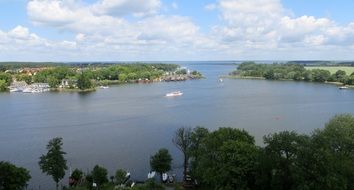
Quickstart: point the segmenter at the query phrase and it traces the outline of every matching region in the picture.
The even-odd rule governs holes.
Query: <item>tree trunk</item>
[[[183,180],[186,181],[186,178],[188,166],[188,157],[185,152],[184,157],[184,167],[183,176]]]
[[[161,171],[160,176],[161,183],[163,183],[163,176],[162,178],[163,173]]]
[[[56,182],[56,190],[58,190],[59,184],[58,186],[58,182]]]

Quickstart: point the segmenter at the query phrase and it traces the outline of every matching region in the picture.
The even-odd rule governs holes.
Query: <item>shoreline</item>
[[[292,81],[297,82],[314,83],[323,84],[336,85],[337,87],[342,86],[346,86],[351,89],[354,89],[354,85],[344,85],[343,83],[339,82],[327,82],[329,81],[321,82],[311,82],[302,80],[298,81],[292,80],[293,79],[288,79],[270,80],[265,79],[267,78],[261,77],[244,76],[230,75],[222,75],[224,76],[220,76],[220,78],[237,79],[255,80],[259,80],[276,81]]]

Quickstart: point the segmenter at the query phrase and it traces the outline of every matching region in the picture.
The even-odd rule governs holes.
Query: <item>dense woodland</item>
[[[181,184],[185,185],[189,176],[198,181],[198,185],[191,186],[198,189],[231,190],[243,189],[258,190],[279,190],[314,189],[349,190],[354,188],[354,116],[347,114],[334,116],[322,129],[315,130],[310,134],[300,134],[293,131],[285,131],[271,134],[264,136],[263,146],[257,146],[253,137],[247,131],[234,128],[220,128],[212,132],[203,127],[189,128],[181,128],[176,131],[172,141],[182,152],[184,156],[184,180]],[[97,183],[97,189],[114,189],[114,185],[118,185],[117,189],[165,189],[158,181],[149,180],[132,188],[122,185],[126,171],[119,169],[110,178],[106,169],[96,164],[88,174],[76,168],[71,175],[69,189],[76,190],[92,189],[92,182]],[[54,138],[47,145],[48,152],[40,157],[39,165],[43,172],[51,176],[57,184],[61,181],[67,168],[65,157],[66,153],[62,149],[63,142],[61,138]],[[0,189],[20,189],[24,187],[30,178],[29,171],[8,162],[0,162]],[[151,169],[160,173],[170,171],[173,160],[167,149],[160,149],[157,153],[150,157],[150,163]]]
[[[238,66],[237,70],[233,71],[231,75],[243,77],[259,77],[264,78],[270,80],[292,80],[299,81],[322,82],[338,82],[342,83],[346,85],[354,85],[354,73],[346,73],[345,71],[339,70],[335,73],[331,75],[331,73],[327,70],[320,69],[306,70],[304,64],[292,63],[281,64],[277,63],[271,64],[259,64],[252,62],[244,62]]]

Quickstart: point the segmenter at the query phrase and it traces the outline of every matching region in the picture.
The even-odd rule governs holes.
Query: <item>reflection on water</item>
[[[329,118],[338,113],[354,113],[354,90],[338,90],[335,86],[310,83],[297,82],[246,80],[224,80],[221,84],[217,78],[231,71],[235,67],[226,65],[203,65],[193,64],[186,66],[201,71],[207,78],[203,80],[181,82],[121,85],[90,93],[54,93],[32,94],[0,94],[0,160],[7,160],[30,169],[32,177],[30,188],[38,189],[39,184],[43,187],[55,187],[52,178],[42,175],[37,164],[39,156],[45,152],[45,146],[49,139],[59,136],[64,138],[64,150],[68,153],[67,158],[72,168],[80,168],[85,171],[91,170],[95,164],[99,164],[109,169],[111,176],[118,167],[131,171],[133,179],[145,179],[149,170],[149,157],[161,147],[168,148],[174,157],[173,165],[178,175],[182,164],[181,155],[171,142],[174,131],[180,126],[205,126],[212,130],[221,127],[229,126],[245,129],[255,136],[257,143],[261,146],[263,135],[282,130],[292,130],[308,133],[317,128],[322,127]],[[165,98],[165,93],[180,90],[185,94],[179,97]],[[67,184],[67,179],[62,181]]]

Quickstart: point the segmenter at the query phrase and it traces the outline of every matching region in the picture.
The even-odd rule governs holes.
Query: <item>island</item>
[[[230,73],[228,77],[232,78],[247,79],[253,79],[276,80],[290,80],[299,81],[314,82],[327,83],[334,84],[342,86],[354,87],[354,63],[350,62],[301,62],[293,61],[295,62],[278,63],[268,64],[262,63],[248,62],[244,62],[238,65],[237,69]]]
[[[195,79],[199,79],[203,77],[201,73],[197,71],[193,71],[175,64],[148,63],[21,63],[15,62],[17,63],[0,63],[0,91],[21,92],[30,92],[63,91],[94,91],[97,87],[106,88],[110,85],[130,83],[142,83],[178,81],[182,81]]]

